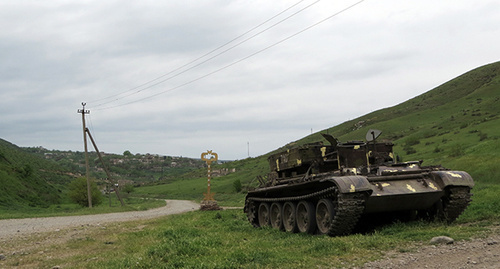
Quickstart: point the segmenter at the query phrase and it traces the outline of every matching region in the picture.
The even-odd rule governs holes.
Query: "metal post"
[[[215,193],[211,193],[211,164],[212,162],[216,162],[218,160],[218,156],[217,153],[211,151],[213,150],[210,150],[206,152],[201,154],[201,159],[207,163],[208,169],[207,174],[208,182],[207,189],[207,193],[204,193],[204,201],[215,201],[213,197]],[[205,157],[208,155],[212,156],[209,158]]]
[[[90,114],[90,110],[85,110],[85,107],[86,103],[82,102],[82,109],[77,110],[79,111],[77,112],[82,114],[83,132],[84,146],[85,154],[86,174],[87,187],[88,203],[89,208],[92,208],[92,198],[89,171],[88,150],[87,144],[86,129],[85,118],[85,114]]]

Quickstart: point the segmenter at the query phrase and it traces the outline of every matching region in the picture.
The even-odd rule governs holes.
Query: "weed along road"
[[[18,235],[29,234],[41,232],[52,231],[59,229],[84,225],[94,225],[106,223],[144,219],[149,219],[174,214],[182,213],[199,209],[199,204],[191,201],[183,200],[166,200],[166,206],[145,211],[135,211],[115,213],[92,215],[71,216],[57,217],[32,218],[22,219],[12,219],[0,220],[0,239],[12,238]]]

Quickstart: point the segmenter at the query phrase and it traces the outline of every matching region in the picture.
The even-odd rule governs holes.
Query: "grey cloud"
[[[289,6],[292,2],[255,1],[159,1],[145,2],[99,1],[77,2],[51,1],[8,1],[0,3],[0,81],[0,137],[22,145],[40,145],[52,148],[77,150],[82,148],[81,117],[76,111],[84,100],[92,112],[88,119],[103,150],[120,153],[127,149],[136,152],[198,156],[200,151],[212,146],[231,158],[246,158],[246,143],[250,142],[252,155],[262,154],[308,134],[311,128],[317,131],[384,107],[395,105],[475,67],[498,60],[498,50],[490,45],[499,43],[497,1],[455,1],[452,7],[447,3],[424,1],[417,4],[398,1],[366,2],[287,41],[219,72],[207,75],[278,41],[348,5],[348,1],[322,1],[290,20],[196,68],[144,91],[102,106],[103,98],[123,92],[159,77],[214,49]]]

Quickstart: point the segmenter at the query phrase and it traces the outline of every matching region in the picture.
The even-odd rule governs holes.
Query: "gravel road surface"
[[[101,224],[113,222],[155,218],[166,215],[182,213],[199,209],[199,204],[191,201],[181,200],[166,200],[166,206],[145,211],[136,211],[115,213],[92,215],[53,217],[40,218],[12,219],[0,220],[0,239],[11,238],[15,236],[41,232],[52,231],[59,229],[90,224]]]

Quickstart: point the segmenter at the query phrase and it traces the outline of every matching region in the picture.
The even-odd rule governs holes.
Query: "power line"
[[[205,78],[237,64],[254,56],[261,53],[282,43],[308,30],[336,16],[358,5],[365,0],[361,0],[329,16],[301,30],[283,39],[251,54],[236,61],[215,70],[192,80],[179,85],[174,87],[146,97],[125,103],[113,106],[95,109],[96,110],[105,110],[119,107],[143,101],[157,96],[177,89],[185,86]]]
[[[219,53],[197,64],[174,75],[163,80],[159,81],[144,88],[140,90],[122,97],[123,98],[116,99],[112,101],[96,105],[96,108],[106,104],[119,100],[147,89],[149,89],[187,72],[213,59],[240,45],[257,36],[282,23],[287,20],[298,14],[308,8],[319,2],[321,0],[318,0],[303,8],[283,19],[249,37]],[[190,84],[189,82],[185,85]]]
[[[200,60],[230,44],[262,26],[276,18],[299,4],[306,0],[301,0],[282,11],[240,35],[236,37],[214,49],[200,56],[195,59],[188,62],[172,70],[165,74],[154,79],[132,88],[124,92],[113,95],[103,98],[92,101],[92,103],[103,101],[109,99],[114,98],[113,100],[107,101],[99,104],[94,107],[102,106],[102,105],[114,102],[143,91],[173,78],[190,70],[207,62],[241,44],[249,40],[273,27],[284,21],[283,20],[269,28],[256,34],[249,38],[248,38],[234,46],[202,62],[168,78],[157,83],[147,86],[147,85],[159,80],[196,62]],[[308,7],[320,1],[318,0],[310,5]],[[126,94],[128,95],[118,97],[118,96]],[[293,15],[295,15],[299,12],[297,12]]]

